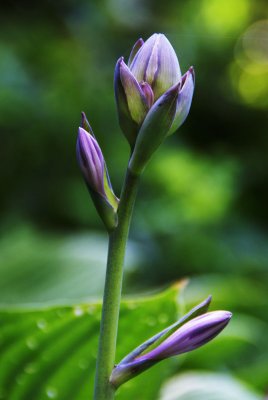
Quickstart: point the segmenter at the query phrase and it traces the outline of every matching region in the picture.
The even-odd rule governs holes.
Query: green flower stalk
[[[113,400],[117,387],[163,359],[192,350],[204,344],[216,336],[228,324],[231,314],[226,311],[206,312],[211,300],[210,297],[177,322],[148,340],[123,359],[119,364],[115,366],[116,343],[123,274],[123,267],[126,247],[131,219],[141,173],[151,157],[163,141],[183,124],[190,110],[194,88],[194,71],[192,67],[182,76],[177,56],[168,39],[162,34],[153,34],[145,43],[141,38],[136,42],[132,50],[127,65],[121,56],[115,65],[114,85],[119,124],[131,147],[131,153],[119,201],[113,191],[103,155],[84,113],[82,113],[82,123],[78,130],[77,147],[77,160],[92,199],[109,235],[109,245],[103,303],[94,393],[94,400]]]

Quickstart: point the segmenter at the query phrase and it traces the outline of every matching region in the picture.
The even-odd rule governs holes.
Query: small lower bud
[[[211,296],[209,298],[189,312],[186,316],[170,327],[157,334],[143,344],[138,347],[121,361],[113,370],[109,381],[117,388],[125,382],[146,370],[164,359],[194,350],[206,344],[218,335],[228,324],[232,316],[231,312],[225,311],[220,311],[206,312],[211,300]]]

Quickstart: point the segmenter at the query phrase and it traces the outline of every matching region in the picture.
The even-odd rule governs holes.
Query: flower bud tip
[[[191,73],[194,83],[195,81],[195,73],[194,68],[192,65],[189,69],[189,72]]]

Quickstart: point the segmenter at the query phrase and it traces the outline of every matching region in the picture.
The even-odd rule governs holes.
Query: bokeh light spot
[[[250,9],[250,5],[248,0],[238,0],[234,1],[230,0],[221,1],[217,0],[204,0],[202,9],[201,13],[206,27],[208,30],[217,34],[228,34],[233,33],[240,29],[240,27],[247,23],[249,15]]]
[[[230,74],[232,86],[242,102],[243,102],[255,108],[268,108],[268,20],[261,20],[248,27],[246,31],[240,37],[235,47],[235,60],[230,67]]]

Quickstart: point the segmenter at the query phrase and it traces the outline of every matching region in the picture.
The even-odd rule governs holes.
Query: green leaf
[[[107,252],[108,245],[107,236],[95,233],[70,235],[47,235],[27,226],[22,226],[0,239],[0,307],[33,304],[34,306],[41,305],[77,304],[101,298],[104,284]],[[143,259],[144,255],[141,248],[137,249],[136,245],[130,241],[127,252],[125,267],[125,284],[129,273]]]
[[[0,356],[1,360],[0,377],[0,399],[17,400],[43,400],[53,398],[63,400],[84,400],[92,398],[94,376],[101,311],[101,303],[90,303],[77,306],[62,306],[46,308],[18,310],[12,309],[0,311],[0,322],[2,327],[0,339]],[[127,300],[122,302],[120,317],[117,357],[118,361],[129,351],[153,334],[164,328],[177,318],[177,305],[178,285],[162,293],[141,299]],[[170,373],[170,367],[168,361],[157,366],[121,388],[118,392],[116,399],[128,399],[153,400],[157,397],[161,385]],[[149,381],[153,382],[152,386],[145,383]]]
[[[246,387],[246,385],[226,374],[191,372],[173,378],[166,384],[162,391],[160,400],[261,400],[262,397],[250,389]]]

